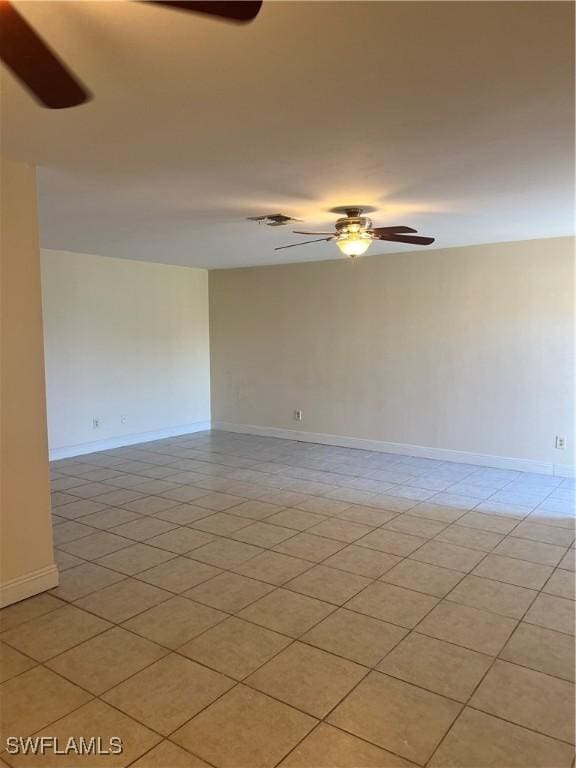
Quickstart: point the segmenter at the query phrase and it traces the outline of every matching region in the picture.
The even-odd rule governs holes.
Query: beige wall
[[[346,260],[210,272],[212,418],[217,422],[292,429],[568,465],[573,457],[573,398],[574,244],[570,237],[451,249],[400,253]],[[554,447],[555,434],[568,438],[568,448],[561,452]],[[292,420],[295,408],[303,409],[302,423]]]
[[[49,438],[50,450],[57,456],[98,449],[103,440],[107,445],[132,443],[141,438],[178,431],[190,431],[210,419],[210,390],[208,312],[208,278],[205,270],[163,265],[66,252],[42,251],[42,275]],[[100,427],[93,428],[93,418],[99,418]]]
[[[51,587],[57,583],[57,572],[53,563],[45,402],[39,253],[37,231],[35,172],[33,168],[2,159],[0,163],[0,233],[1,385],[1,516],[0,603],[6,604]]]

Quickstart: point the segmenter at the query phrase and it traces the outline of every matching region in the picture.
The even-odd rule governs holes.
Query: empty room
[[[22,768],[574,768],[575,442],[574,10],[571,1],[309,0],[166,2],[119,0],[0,0],[0,246],[1,266],[0,767]]]

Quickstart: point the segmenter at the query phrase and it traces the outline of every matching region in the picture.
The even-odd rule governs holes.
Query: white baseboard
[[[57,586],[59,582],[59,574],[56,565],[51,565],[16,578],[0,585],[0,608],[7,606],[33,596]]]
[[[49,457],[50,461],[82,455],[100,451],[168,438],[211,429],[211,421],[207,420],[184,425],[142,433],[121,435],[97,441],[49,449]]]
[[[477,465],[494,468],[514,470],[540,474],[574,477],[574,467],[570,465],[556,464],[549,462],[468,452],[368,439],[279,428],[216,421],[212,423],[212,429],[238,433],[272,437],[291,440],[395,454]]]

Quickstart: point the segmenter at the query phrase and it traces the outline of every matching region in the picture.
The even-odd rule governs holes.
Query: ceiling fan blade
[[[397,235],[392,233],[390,234],[383,234],[375,237],[376,240],[422,245],[428,245],[434,242],[436,238],[429,237],[405,235]]]
[[[196,1],[174,0],[146,0],[147,3],[153,5],[161,5],[173,9],[215,16],[228,20],[244,23],[252,21],[258,14],[262,5],[262,0],[253,1],[247,0],[225,0],[221,1],[215,0]]]
[[[293,233],[307,235],[330,235],[335,236],[335,232],[319,232],[303,231],[299,231],[293,230]]]
[[[416,233],[418,230],[405,226],[392,226],[388,227],[384,227],[372,228],[369,231],[377,235],[379,234],[398,233]]]
[[[279,250],[299,246],[306,244],[317,242],[328,241],[334,239],[334,236],[329,236],[331,237],[322,238],[315,240],[305,241],[300,243],[296,243],[284,246],[277,247],[273,250]]]
[[[52,109],[58,109],[76,106],[90,100],[91,95],[13,6],[8,0],[0,0],[0,59],[41,104]]]

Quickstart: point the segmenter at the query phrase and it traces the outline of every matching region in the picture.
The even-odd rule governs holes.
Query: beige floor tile
[[[546,583],[542,590],[545,593],[573,600],[575,599],[575,591],[576,579],[572,572],[561,569],[556,569],[550,578]]]
[[[503,535],[493,532],[466,527],[458,524],[460,521],[458,523],[451,525],[436,536],[436,540],[461,546],[485,552],[489,552],[495,548],[503,539]]]
[[[171,739],[220,768],[272,768],[313,728],[317,721],[313,718],[244,686],[238,686],[183,726]]]
[[[59,573],[61,573],[69,568],[80,565],[86,561],[56,548],[54,550],[54,557]]]
[[[314,562],[320,562],[342,549],[346,544],[335,540],[313,535],[308,532],[303,532],[275,546],[274,551]]]
[[[268,523],[294,529],[300,531],[304,531],[321,522],[327,519],[325,516],[293,508],[284,509],[266,519]]]
[[[96,695],[102,693],[166,654],[167,650],[119,627],[113,628],[93,638],[50,660],[46,665],[74,683]]]
[[[207,563],[214,566],[228,569],[241,564],[261,553],[263,550],[259,547],[244,543],[222,538],[223,539],[217,539],[199,548],[194,550],[192,554],[195,560]]]
[[[177,649],[182,654],[209,667],[238,680],[242,680],[283,649],[291,642],[289,638],[259,626],[231,617]]]
[[[278,586],[283,584],[312,567],[312,562],[276,552],[266,551],[249,561],[233,567],[233,570],[239,574],[256,579]]]
[[[108,622],[71,605],[66,605],[61,608],[44,615],[36,619],[17,626],[1,635],[2,640],[28,656],[40,661],[44,661],[105,630],[110,626]]]
[[[346,543],[352,543],[373,530],[373,526],[364,525],[338,518],[333,518],[324,521],[315,526],[309,532],[312,534],[339,541]]]
[[[147,542],[149,545],[180,554],[188,553],[197,548],[212,541],[214,537],[208,533],[197,531],[184,527],[180,527],[175,529],[151,538]]]
[[[84,563],[60,573],[59,585],[50,592],[64,601],[74,601],[104,587],[117,582],[124,578],[124,575],[117,572],[93,563]]]
[[[528,562],[495,554],[490,554],[472,571],[476,575],[532,589],[541,589],[553,571],[552,567]]]
[[[403,514],[396,517],[385,525],[384,530],[392,530],[428,539],[434,537],[446,528],[446,523],[420,517],[412,516],[408,514]]]
[[[81,735],[88,739],[93,735],[99,735],[103,748],[109,748],[111,737],[119,737],[122,741],[122,752],[116,755],[108,754],[80,758],[72,752],[67,755],[55,755],[50,753],[41,757],[32,755],[20,756],[14,761],[13,766],[41,766],[41,768],[76,768],[80,765],[88,765],[100,768],[122,768],[132,764],[134,760],[151,748],[161,737],[125,715],[100,701],[94,700],[42,730],[41,735],[56,736],[60,746],[65,745],[72,734],[77,740]]]
[[[202,496],[195,500],[195,505],[215,511],[223,511],[237,506],[245,501],[242,497],[217,492]]]
[[[0,684],[10,679],[35,666],[36,662],[12,648],[4,643],[0,642]]]
[[[119,623],[171,597],[171,593],[132,578],[127,578],[125,580],[101,590],[78,601],[77,605],[89,611],[105,618],[112,622]]]
[[[486,610],[513,618],[521,618],[537,596],[537,592],[505,583],[491,580],[472,575],[467,575],[448,596],[448,600]]]
[[[500,654],[500,658],[553,676],[560,677],[573,682],[575,678],[575,656],[574,637],[538,626],[521,622]]]
[[[137,520],[120,525],[113,529],[113,533],[135,541],[145,541],[166,532],[176,528],[176,524],[154,517],[144,516],[140,516]]]
[[[365,675],[367,670],[361,666],[321,650],[297,642],[293,644],[247,678],[246,684],[316,717],[324,717]]]
[[[282,507],[280,505],[268,503],[256,500],[245,501],[245,500],[233,507],[233,515],[256,520],[264,519],[279,511]]]
[[[561,547],[557,545],[517,538],[510,536],[503,541],[495,548],[494,554],[517,558],[542,565],[556,566],[560,561],[566,552],[566,547]]]
[[[310,496],[305,499],[296,503],[294,506],[305,511],[321,514],[332,515],[336,515],[344,511],[350,507],[351,503],[323,497],[314,496]]]
[[[459,768],[464,765],[468,768],[528,768],[569,768],[572,762],[573,752],[570,746],[478,711],[466,708],[456,722],[429,763],[430,768]]]
[[[58,530],[54,529],[53,536],[54,545],[60,547],[64,544],[75,541],[95,533],[95,529],[93,527],[74,521],[69,521],[58,526]]]
[[[175,593],[181,593],[217,575],[220,571],[215,567],[183,557],[177,557],[138,574],[137,578],[150,584]]]
[[[175,505],[163,510],[154,513],[154,517],[163,520],[180,525],[188,525],[208,519],[214,515],[212,511],[207,509],[195,506],[191,504],[180,504],[174,501],[170,502],[164,499],[168,503]]]
[[[286,588],[340,606],[371,583],[370,579],[365,577],[321,565],[317,565],[286,584]]]
[[[431,691],[465,703],[492,663],[492,657],[432,638],[412,632],[383,659],[377,667],[379,671],[414,684]]]
[[[575,548],[571,548],[565,555],[560,562],[558,567],[575,572],[576,563]]]
[[[300,639],[305,642],[355,662],[368,666],[374,666],[407,634],[407,630],[364,615],[343,609],[339,609],[314,627]]]
[[[63,517],[72,520],[79,518],[106,508],[107,506],[95,500],[85,499],[76,499],[70,503],[58,507],[58,514]]]
[[[330,723],[410,760],[423,764],[431,755],[460,711],[461,705],[443,697],[377,672],[371,672],[328,718]]]
[[[575,605],[574,601],[563,598],[545,594],[540,594],[533,603],[525,617],[526,622],[569,634],[575,635]]]
[[[234,532],[253,524],[253,521],[249,518],[244,518],[223,512],[221,513],[214,513],[209,516],[191,523],[190,527],[195,530],[199,530],[217,535],[228,536]]]
[[[415,765],[401,758],[329,725],[322,723],[293,750],[280,764],[280,768],[360,768],[408,768]]]
[[[369,586],[347,603],[346,608],[395,624],[408,628],[414,627],[438,602],[436,598],[417,592],[381,582],[377,582]]]
[[[395,531],[384,529],[378,529],[368,534],[357,542],[360,546],[372,548],[376,550],[403,557],[408,555],[416,550],[427,541],[425,538],[413,536]]]
[[[342,549],[322,562],[324,565],[371,578],[377,578],[401,561],[400,557],[376,550],[354,545],[350,545]]]
[[[483,653],[490,655],[497,655],[510,636],[517,624],[516,620],[471,607],[443,601],[418,625],[418,632]]]
[[[64,606],[63,602],[47,593],[43,593],[6,607],[0,610],[0,631],[3,632],[13,628],[25,622],[39,617]]]
[[[423,517],[443,522],[450,523],[461,518],[464,514],[464,510],[448,507],[443,505],[426,502],[423,502],[410,509],[410,515]]]
[[[170,654],[109,691],[103,697],[107,702],[162,734],[167,735],[184,723],[230,688],[234,683],[226,677],[203,666],[175,654]]]
[[[134,520],[140,519],[140,515],[135,512],[125,509],[113,507],[109,507],[91,514],[81,519],[82,524],[92,526],[99,529],[106,530]]]
[[[463,577],[462,573],[409,559],[405,559],[386,572],[381,578],[382,581],[438,597],[444,597]]]
[[[65,544],[60,547],[64,551],[86,560],[95,560],[113,552],[126,548],[132,544],[131,540],[115,534],[116,533],[101,531],[99,532],[75,541]]]
[[[125,622],[123,626],[132,631],[152,641],[168,648],[175,649],[226,618],[226,614],[207,606],[196,603],[183,597],[174,597],[169,600],[149,609]]]
[[[574,685],[569,682],[523,667],[503,661],[497,660],[472,697],[470,703],[473,707],[552,737],[574,743]]]
[[[162,497],[172,500],[178,501],[182,503],[196,502],[201,497],[208,495],[209,491],[201,488],[187,485],[183,485],[173,489],[166,491],[162,494]]]
[[[258,521],[248,526],[244,527],[229,535],[234,539],[266,548],[272,547],[277,544],[295,535],[295,531],[290,528],[286,528],[270,524],[267,522]]]
[[[485,557],[485,553],[448,543],[434,540],[427,543],[411,555],[411,559],[466,573],[470,571]]]
[[[318,600],[283,589],[277,589],[241,611],[239,617],[281,633],[297,638],[328,615],[334,610],[334,606]]]
[[[480,513],[472,511],[467,513],[458,519],[458,526],[462,526],[505,535],[511,532],[517,524],[517,521],[499,516],[485,513]]]
[[[352,505],[341,511],[337,512],[336,517],[353,522],[373,527],[378,527],[383,525],[396,517],[399,513],[382,510],[378,508],[359,505]]]
[[[163,741],[132,764],[132,768],[210,768],[210,766],[202,760],[169,741]]]
[[[561,546],[568,547],[574,542],[574,531],[569,529],[560,528],[556,526],[551,526],[532,522],[525,520],[518,525],[511,534],[515,537],[519,537]]]
[[[140,498],[143,494],[141,494],[137,486],[136,490],[120,489],[116,489],[97,496],[97,501],[113,506],[119,506],[133,500]]]
[[[0,685],[0,697],[3,703],[0,721],[1,739],[4,748],[6,735],[28,736],[87,702],[92,696],[45,668],[38,666]]]
[[[127,575],[134,575],[142,571],[146,570],[176,557],[174,553],[161,550],[148,544],[138,543],[118,551],[104,556],[96,561],[96,563],[105,567]]]
[[[173,509],[178,506],[178,502],[157,496],[151,495],[128,502],[124,504],[124,508],[139,513],[137,514],[153,515],[165,511],[169,509]]]
[[[274,590],[274,586],[237,574],[225,572],[197,586],[185,593],[185,596],[204,604],[231,613],[236,613],[270,592]]]

